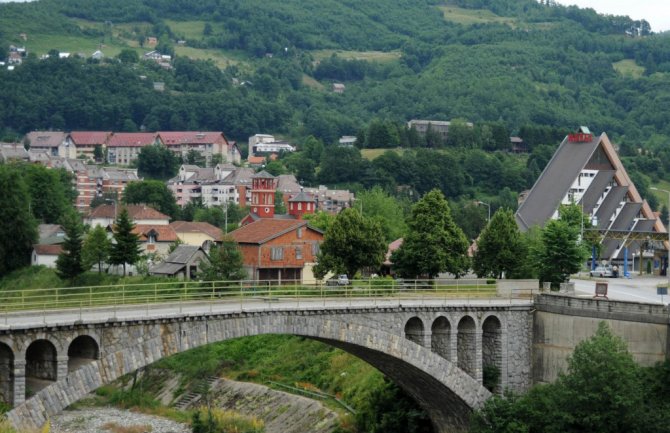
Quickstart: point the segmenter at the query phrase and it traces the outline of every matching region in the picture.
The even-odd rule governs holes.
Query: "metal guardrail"
[[[281,388],[285,389],[291,392],[313,398],[326,400],[330,400],[334,401],[350,413],[355,415],[356,411],[350,406],[336,396],[320,391],[313,391],[288,385],[283,384],[278,382],[271,381],[267,381],[268,384]]]
[[[8,313],[22,311],[42,311],[62,309],[84,309],[167,303],[182,303],[194,301],[216,302],[223,301],[244,302],[245,299],[261,300],[269,302],[290,299],[374,298],[417,299],[424,297],[465,298],[484,298],[497,297],[496,284],[488,284],[486,279],[416,280],[366,279],[368,280],[353,280],[347,286],[331,286],[323,283],[311,284],[303,284],[293,281],[284,281],[280,284],[274,281],[196,281],[187,282],[173,281],[162,283],[109,285],[80,287],[15,290],[0,291],[0,312]]]

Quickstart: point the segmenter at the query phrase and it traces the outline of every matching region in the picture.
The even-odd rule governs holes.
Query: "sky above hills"
[[[628,0],[567,0],[565,1],[559,1],[559,3],[571,5],[573,4],[582,7],[590,7],[603,14],[620,15],[627,15],[634,19],[646,19],[650,24],[654,32],[670,31],[670,2],[667,0],[638,0],[634,1]]]

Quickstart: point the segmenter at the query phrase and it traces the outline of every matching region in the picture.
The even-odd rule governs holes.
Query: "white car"
[[[600,265],[595,268],[595,269],[590,271],[590,276],[593,277],[613,277],[614,275],[612,267],[608,265]]]

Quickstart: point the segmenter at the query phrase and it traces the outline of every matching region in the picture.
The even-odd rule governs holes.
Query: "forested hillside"
[[[42,0],[33,3],[0,5],[0,57],[5,57],[10,44],[25,46],[30,54],[16,70],[0,69],[0,139],[12,140],[33,129],[172,130],[195,129],[224,131],[231,138],[243,141],[255,133],[273,133],[293,140],[303,149],[310,135],[324,142],[325,149],[282,160],[284,170],[294,171],[307,185],[318,182],[368,188],[379,184],[389,191],[402,184],[420,193],[438,185],[451,200],[483,193],[496,195],[499,203],[513,205],[514,194],[531,185],[561,137],[579,125],[588,125],[595,133],[608,132],[637,177],[642,186],[667,174],[670,122],[670,36],[651,34],[648,23],[624,17],[598,15],[594,11],[529,0],[454,0],[447,4],[432,0],[368,0],[171,1],[163,0]],[[410,152],[371,162],[353,152],[331,148],[341,135],[358,135],[360,148],[428,147],[441,149],[441,156]],[[474,122],[475,129],[455,128],[449,141],[420,140],[403,126],[412,118]],[[520,135],[529,146],[530,158],[514,159],[502,154],[484,158],[474,151],[508,151],[510,135]],[[176,56],[170,70],[138,58],[153,47],[144,45],[148,37],[157,37],[157,50]],[[60,51],[84,54],[84,58],[38,60],[41,55]],[[345,83],[347,91],[337,95],[330,90],[333,82]],[[107,55],[101,61],[87,58],[98,47]],[[346,170],[336,169],[344,156],[351,162]],[[165,92],[154,91],[153,82],[165,82]]]

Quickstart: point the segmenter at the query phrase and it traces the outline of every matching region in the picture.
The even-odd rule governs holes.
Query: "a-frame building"
[[[603,236],[600,259],[627,262],[629,250],[638,252],[645,242],[654,241],[662,248],[667,249],[658,240],[667,238],[666,228],[639,193],[628,175],[606,133],[596,137],[585,127],[581,127],[576,133],[570,134],[565,138],[520,206],[516,214],[516,220],[520,230],[525,231],[534,226],[542,227],[551,219],[557,218],[559,205],[573,203],[582,207],[584,213],[591,216],[593,226],[586,229],[598,229]],[[662,260],[661,269],[666,270],[667,260]]]

